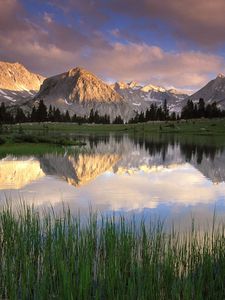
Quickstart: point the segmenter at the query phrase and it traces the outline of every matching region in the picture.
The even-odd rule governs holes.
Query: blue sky
[[[0,60],[20,62],[32,71],[48,76],[63,72],[77,66],[81,66],[91,71],[106,81],[127,81],[134,80],[144,83],[151,83],[169,87],[173,87],[196,90],[220,73],[225,73],[225,0],[201,0],[197,2],[193,0],[172,0],[168,1],[158,0],[43,0],[5,0],[0,2]]]

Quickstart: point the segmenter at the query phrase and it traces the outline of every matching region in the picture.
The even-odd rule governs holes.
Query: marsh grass
[[[170,233],[164,232],[161,222],[151,223],[148,227],[144,221],[137,225],[134,221],[126,221],[124,217],[99,217],[92,213],[84,224],[79,217],[73,217],[69,210],[65,210],[62,216],[58,216],[52,211],[42,215],[31,208],[25,207],[15,214],[9,206],[0,212],[0,299],[188,299],[225,299],[225,230],[222,224],[217,227],[213,225],[211,230],[201,235],[193,226],[189,232],[181,233],[172,228]]]

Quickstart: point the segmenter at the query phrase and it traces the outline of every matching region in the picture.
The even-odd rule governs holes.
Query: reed
[[[188,299],[225,299],[225,229],[223,224],[215,226],[204,234],[193,227],[189,232],[181,233],[172,228],[170,232],[164,231],[161,222],[146,224],[146,220],[138,224],[134,220],[128,221],[123,217],[100,217],[92,213],[85,223],[78,217],[73,217],[68,209],[59,217],[53,212],[41,214],[30,208],[24,207],[15,213],[9,206],[0,211],[0,299]]]

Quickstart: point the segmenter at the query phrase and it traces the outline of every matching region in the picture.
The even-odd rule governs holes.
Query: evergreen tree
[[[198,117],[200,118],[205,117],[205,103],[203,98],[200,98],[198,104]]]
[[[116,117],[113,122],[113,124],[124,124],[123,120],[122,120],[121,116],[116,116]]]
[[[23,123],[27,121],[27,119],[22,109],[21,108],[17,108],[15,118],[15,122],[18,123]]]
[[[167,105],[167,101],[165,98],[164,102],[163,107],[164,118],[163,116],[164,120],[168,120],[169,116],[169,110]]]
[[[91,109],[88,121],[90,123],[94,123],[95,120],[94,111],[95,110]]]
[[[42,122],[47,121],[47,108],[42,99],[41,99],[39,103],[39,105],[36,112],[36,117],[38,122]]]
[[[37,120],[37,111],[35,107],[36,106],[33,106],[30,119],[32,123],[33,122],[36,122]]]
[[[0,108],[0,124],[5,123],[6,119],[6,109],[5,104],[6,103],[2,102]]]
[[[52,106],[51,104],[49,107],[47,119],[49,120],[47,121],[53,122],[54,120],[54,116]]]
[[[54,121],[55,122],[61,122],[62,121],[62,117],[59,109],[58,108],[54,110],[53,109],[54,115],[53,117]]]
[[[67,109],[65,116],[64,117],[64,122],[71,122],[70,114],[69,113]]]

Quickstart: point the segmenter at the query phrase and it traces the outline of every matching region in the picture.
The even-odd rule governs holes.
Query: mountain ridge
[[[135,81],[126,82],[119,81],[112,84],[108,84],[91,72],[79,66],[71,69],[63,73],[46,78],[38,74],[33,73],[28,70],[21,64],[17,62],[16,63],[0,62],[0,103],[5,102],[6,106],[15,107],[22,105],[26,111],[30,111],[33,105],[42,98],[47,106],[52,105],[64,112],[68,110],[70,114],[76,114],[81,116],[88,115],[92,109],[102,115],[109,114],[112,120],[118,115],[122,116],[126,121],[130,118],[134,116],[136,112],[140,113],[145,111],[154,103],[161,106],[166,98],[170,112],[180,113],[182,108],[186,103],[189,98],[195,102],[202,98],[205,100],[206,104],[216,101],[221,108],[225,108],[225,76],[221,73],[214,79],[210,81],[200,89],[191,95],[189,95],[183,91],[173,88],[167,88],[150,83],[145,85]]]

